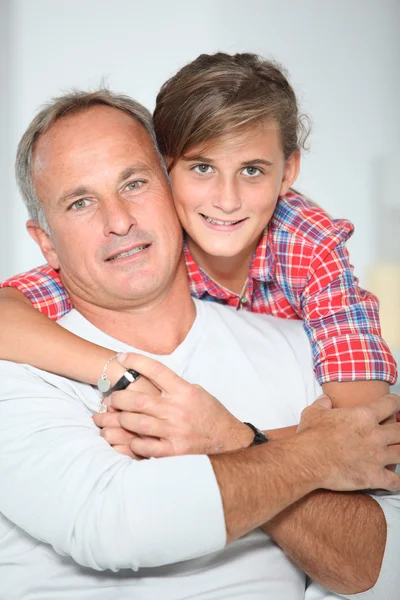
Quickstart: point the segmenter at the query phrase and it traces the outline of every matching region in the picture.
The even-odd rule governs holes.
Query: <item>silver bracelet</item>
[[[121,352],[118,352],[110,358],[109,358],[105,364],[103,369],[102,374],[97,383],[97,387],[102,393],[106,393],[111,387],[111,383],[108,377],[107,376],[107,369],[109,365],[112,361],[116,359],[120,356]]]

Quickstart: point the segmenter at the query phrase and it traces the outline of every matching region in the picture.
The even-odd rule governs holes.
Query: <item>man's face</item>
[[[59,119],[39,140],[34,151],[33,176],[37,194],[41,201],[52,233],[50,238],[41,232],[36,237],[48,262],[55,268],[60,268],[64,282],[74,301],[81,299],[95,305],[113,309],[130,307],[155,298],[166,290],[173,278],[182,249],[181,228],[174,209],[170,189],[149,135],[134,119],[122,111],[107,106],[95,106],[84,112]]]

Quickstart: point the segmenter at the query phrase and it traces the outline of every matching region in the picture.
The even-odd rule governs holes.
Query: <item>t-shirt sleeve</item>
[[[58,554],[71,556],[78,564],[97,570],[137,569],[143,567],[154,567],[198,557],[222,549],[227,541],[221,496],[209,457],[195,455],[135,461],[114,451],[100,435],[87,404],[93,390],[79,391],[87,387],[50,374],[45,374],[33,368],[0,361],[0,479],[1,483],[0,512],[10,521],[35,538],[51,545]]]
[[[62,282],[58,272],[54,270],[48,265],[44,265],[12,277],[5,281],[0,283],[0,288],[12,287],[23,293],[30,301],[35,308],[53,320],[58,320],[73,308],[69,295]]]

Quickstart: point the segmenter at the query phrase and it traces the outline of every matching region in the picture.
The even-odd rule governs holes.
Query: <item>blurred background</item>
[[[400,195],[397,178],[400,156],[400,0],[255,0],[248,2],[233,0],[203,0],[199,4],[180,0],[139,2],[132,0],[0,0],[0,169],[2,189],[0,199],[0,280],[42,263],[41,254],[25,231],[26,212],[14,183],[13,162],[18,141],[37,109],[49,98],[71,88],[94,88],[104,81],[115,91],[130,94],[152,110],[158,89],[177,69],[203,52],[228,51],[252,51],[279,60],[287,69],[304,111],[312,117],[313,129],[309,142],[310,150],[303,158],[302,172],[296,188],[308,195],[335,217],[346,217],[356,225],[356,232],[349,244],[355,271],[363,286],[372,288],[381,299],[384,334],[391,346],[400,348]]]

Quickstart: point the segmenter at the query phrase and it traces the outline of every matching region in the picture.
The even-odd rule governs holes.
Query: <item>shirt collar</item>
[[[195,297],[200,298],[207,294],[224,300],[228,300],[236,296],[215,282],[197,265],[192,256],[187,243],[185,239],[183,248],[187,269],[191,294]],[[251,262],[249,272],[250,277],[260,282],[266,282],[272,279],[272,275],[274,262],[274,258],[269,239],[270,235],[268,227],[266,227],[261,237],[258,245]]]

